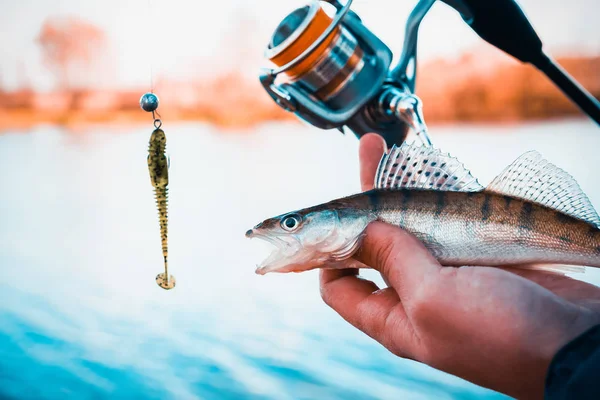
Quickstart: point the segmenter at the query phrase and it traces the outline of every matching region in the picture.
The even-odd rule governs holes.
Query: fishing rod
[[[275,30],[265,52],[265,57],[277,67],[261,70],[260,82],[272,99],[285,110],[293,113],[299,118],[321,129],[338,129],[343,133],[346,126],[358,137],[370,132],[379,133],[389,146],[402,144],[411,130],[426,147],[432,144],[424,118],[422,101],[415,93],[417,66],[417,46],[419,25],[437,0],[420,0],[407,18],[403,48],[398,63],[392,67],[392,50],[363,24],[359,16],[350,9],[353,0],[348,0],[343,4],[337,0],[313,0],[308,4],[293,11],[285,17]],[[552,59],[543,50],[541,41],[522,10],[514,0],[440,0],[455,9],[461,17],[481,38],[524,63],[530,63],[543,73],[588,116],[600,125],[600,103]],[[322,2],[336,8],[332,17],[324,10]]]

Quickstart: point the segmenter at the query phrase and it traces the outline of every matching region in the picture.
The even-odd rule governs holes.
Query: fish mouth
[[[274,247],[266,259],[256,266],[255,274],[263,275],[269,272],[288,272],[288,262],[285,262],[297,253],[298,247],[294,246],[290,243],[281,239],[279,237],[262,232],[256,229],[251,229],[246,232],[245,236],[250,239],[257,238],[266,242]]]

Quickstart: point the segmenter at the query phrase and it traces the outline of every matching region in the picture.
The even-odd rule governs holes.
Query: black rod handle
[[[562,67],[549,57],[544,54],[543,58],[540,61],[533,64],[541,71],[566,95],[585,113],[600,126],[600,102],[568,74]]]

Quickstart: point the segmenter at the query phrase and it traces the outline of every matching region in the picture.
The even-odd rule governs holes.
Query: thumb
[[[380,272],[386,281],[397,291],[401,298],[405,295],[409,295],[412,290],[419,287],[428,279],[437,277],[439,271],[442,267],[439,263],[418,239],[411,234],[395,226],[377,221],[370,224],[366,230],[366,234],[359,252],[354,256],[357,260]]]
[[[374,178],[381,159],[386,150],[385,140],[379,134],[369,133],[361,137],[359,145],[359,152],[360,174],[361,187],[363,191],[371,190],[373,188]]]

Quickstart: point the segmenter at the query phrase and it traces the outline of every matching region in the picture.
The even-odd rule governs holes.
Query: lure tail
[[[165,272],[157,275],[156,280],[158,285],[164,289],[172,289],[175,285],[175,280],[173,276],[168,274],[168,188],[163,188],[155,187],[155,197],[158,210],[161,238],[161,244],[164,262]]]

